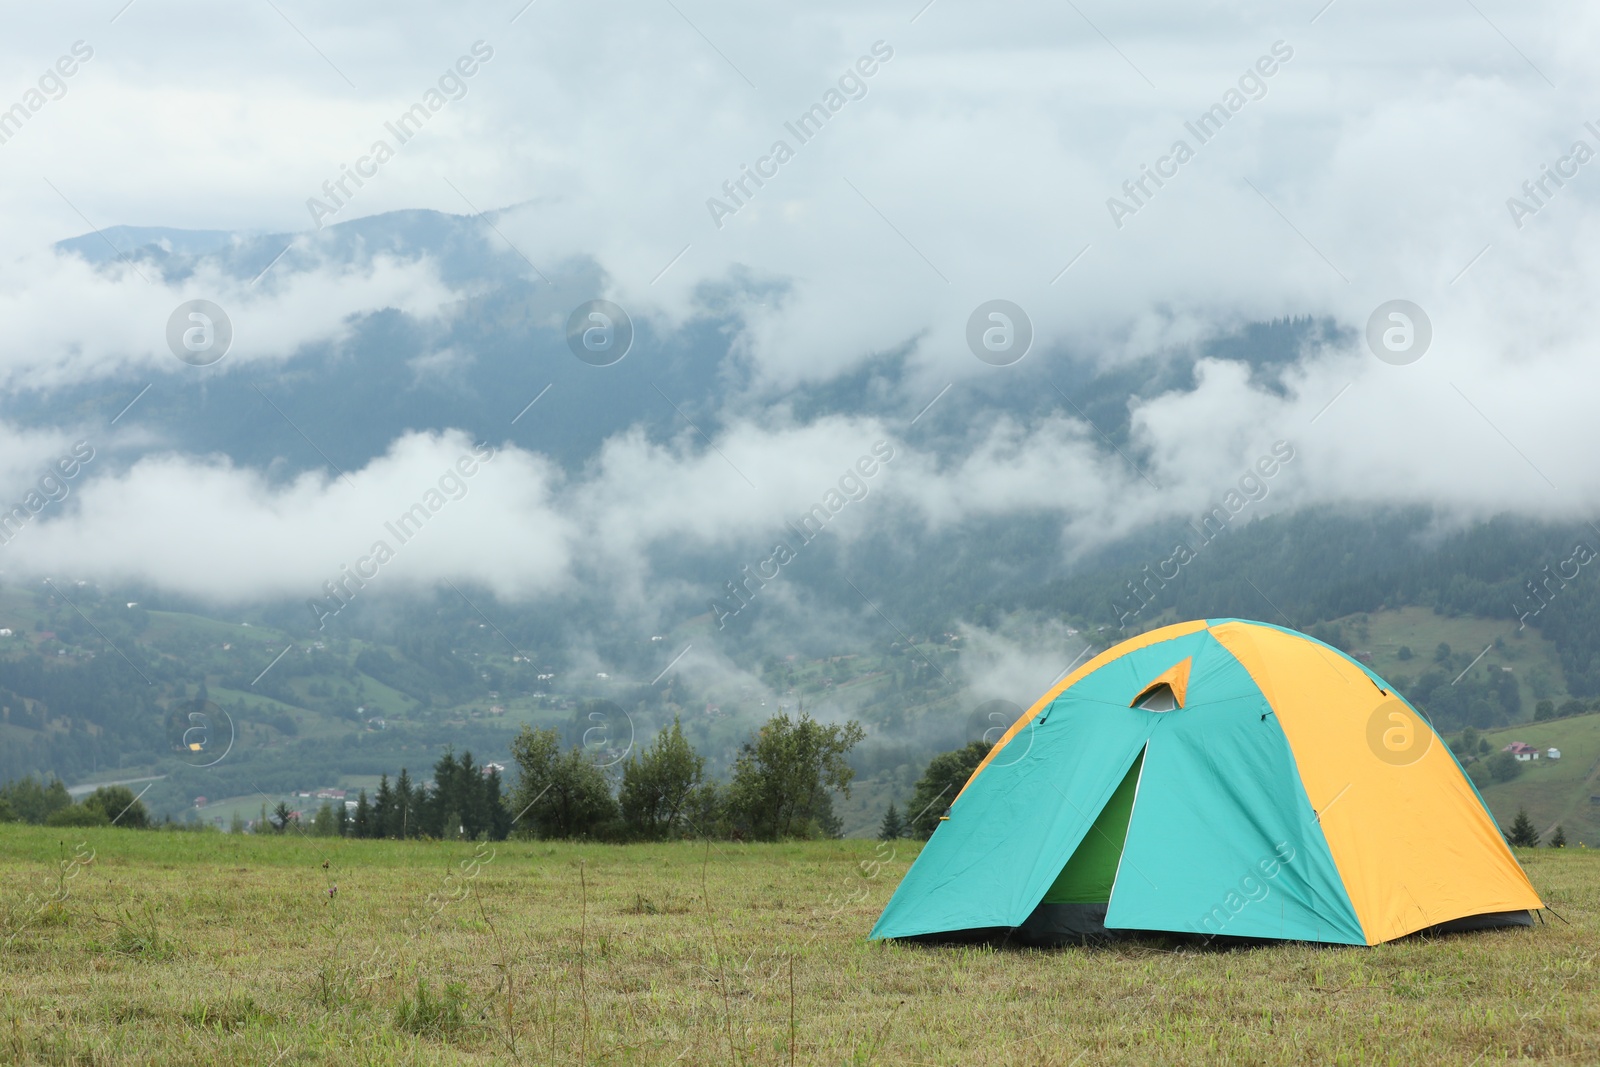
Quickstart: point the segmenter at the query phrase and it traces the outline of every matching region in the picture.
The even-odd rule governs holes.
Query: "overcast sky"
[[[91,268],[50,245],[113,224],[314,235],[318,226],[406,208],[497,213],[495,238],[545,272],[585,255],[605,270],[609,297],[668,332],[704,314],[703,286],[739,279],[788,285],[787,297],[739,307],[730,357],[755,383],[716,444],[754,484],[730,494],[723,461],[701,441],[619,433],[581,476],[565,476],[537,454],[506,448],[393,571],[396,585],[465,578],[517,597],[564,589],[584,565],[614,576],[626,597],[649,599],[645,551],[663,539],[732,546],[805,509],[872,443],[905,430],[872,417],[786,418],[781,401],[796,384],[825,382],[906,347],[919,397],[1008,371],[976,359],[965,336],[974,308],[998,298],[1023,308],[1038,351],[1065,348],[1111,365],[1285,315],[1330,316],[1352,331],[1353,343],[1308,354],[1281,397],[1252,386],[1238,366],[1204,365],[1198,389],[1140,404],[1133,423],[1151,478],[1136,477],[1070,410],[1029,423],[996,412],[971,455],[950,462],[904,449],[873,491],[930,525],[1044,509],[1061,512],[1068,550],[1205,506],[1279,438],[1298,450],[1269,504],[1435,502],[1464,517],[1507,511],[1575,519],[1600,513],[1591,410],[1598,380],[1590,329],[1600,232],[1600,100],[1593,91],[1597,10],[1481,0],[1267,4],[816,3],[794,7],[691,1],[323,4],[111,1],[27,6],[6,12],[0,108],[22,107],[0,148],[0,383],[11,389],[189,372],[166,351],[162,325],[179,301],[202,296],[225,303],[244,338],[230,366],[288,357],[309,341],[337,339],[353,316],[395,306],[420,320],[449,316],[458,299],[427,255],[381,258],[359,269],[287,270],[263,287],[215,274],[180,281]],[[471,443],[462,435],[406,435],[363,470],[305,476],[287,487],[222,457],[165,452],[130,421],[69,497],[5,550],[4,570],[138,577],[217,597],[310,595],[374,537],[374,521],[414,502]],[[1433,336],[1420,360],[1381,362],[1363,337],[1374,310],[1395,299],[1420,306]],[[65,414],[58,434],[4,427],[3,483],[16,495],[81,432]],[[425,126],[403,142],[387,125],[430,101]],[[816,104],[829,116],[818,132],[790,128]],[[486,530],[503,539],[504,560],[481,551]],[[349,167],[369,177],[329,194]]]

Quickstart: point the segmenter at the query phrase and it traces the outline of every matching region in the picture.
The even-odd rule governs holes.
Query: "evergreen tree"
[[[420,830],[416,808],[416,798],[409,776],[408,769],[403,767],[395,782],[393,793],[393,802],[387,821],[386,836],[392,838],[404,838],[418,834]]]
[[[896,805],[891,801],[880,826],[879,839],[885,841],[891,841],[896,840],[904,836],[904,827]]]
[[[432,794],[424,805],[421,814],[424,831],[428,836],[441,839],[449,839],[458,836],[458,825],[446,825],[455,821],[457,789],[456,780],[457,766],[451,749],[447,749],[434,766],[434,786]]]
[[[507,810],[502,795],[502,783],[498,769],[491,769],[484,781],[484,806],[486,814],[486,832],[490,840],[505,840],[509,835],[513,813]]]
[[[369,838],[373,836],[373,823],[372,810],[369,804],[365,790],[363,789],[359,792],[353,827],[353,836],[360,838]]]
[[[1540,837],[1525,809],[1519,809],[1518,813],[1507,836],[1510,843],[1515,846],[1532,848],[1539,845]]]
[[[395,806],[394,793],[389,784],[386,774],[382,774],[369,815],[369,831],[366,837],[381,838],[391,836],[390,828]]]
[[[344,802],[340,801],[335,806],[335,831],[337,836],[344,837],[351,835],[349,810]]]
[[[1558,825],[1548,843],[1548,847],[1555,848],[1562,848],[1566,847],[1567,842],[1563,827]]]
[[[287,803],[280,801],[274,808],[270,824],[275,832],[281,834],[285,832],[291,824],[297,821],[296,816]]]
[[[469,750],[462,753],[457,762],[456,779],[458,790],[456,809],[460,816],[464,836],[474,841],[490,831],[490,814],[487,802],[486,779]]]
[[[244,820],[239,812],[236,809],[233,813],[230,824],[229,832],[235,834],[243,834],[246,830],[246,825]]]

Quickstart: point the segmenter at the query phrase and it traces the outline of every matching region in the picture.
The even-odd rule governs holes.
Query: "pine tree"
[[[490,814],[487,804],[485,776],[477,766],[471,752],[467,751],[460,756],[457,763],[456,779],[458,790],[457,807],[465,837],[474,840],[487,834],[490,829]]]
[[[1524,808],[1520,809],[1507,836],[1509,841],[1513,845],[1521,847],[1535,847],[1539,846],[1540,836]]]
[[[1564,828],[1558,825],[1548,843],[1548,847],[1555,848],[1562,848],[1566,847],[1567,841],[1564,832]]]
[[[394,797],[386,774],[380,776],[380,781],[369,816],[370,822],[367,836],[377,838],[390,837],[390,825],[394,803]]]
[[[414,808],[414,795],[409,776],[408,769],[403,767],[395,782],[393,804],[387,821],[386,836],[393,838],[405,838],[418,833],[417,814]]]
[[[904,836],[904,826],[896,805],[891,801],[882,821],[879,834],[879,840],[890,841],[896,840]]]
[[[508,810],[502,797],[502,786],[499,771],[492,768],[484,780],[484,803],[487,821],[486,826],[488,838],[492,840],[505,840],[509,834],[513,813]]]
[[[373,836],[373,826],[372,811],[367,798],[366,791],[363,789],[359,792],[353,827],[353,835],[357,838],[368,838]]]
[[[424,831],[428,836],[441,839],[455,838],[458,834],[458,825],[449,825],[453,820],[453,813],[459,814],[458,799],[457,766],[452,749],[447,749],[434,766],[434,788],[423,807],[421,814]]]

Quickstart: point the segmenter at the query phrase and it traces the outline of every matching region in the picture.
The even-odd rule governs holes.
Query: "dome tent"
[[[1430,725],[1379,677],[1339,650],[1288,629],[1242,620],[1201,620],[1159,628],[1119,644],[1068,674],[1013,725],[974,772],[887,904],[871,935],[875,939],[1011,932],[1022,940],[1052,942],[1123,930],[1372,945],[1431,928],[1527,925],[1542,903],[1473,785]]]

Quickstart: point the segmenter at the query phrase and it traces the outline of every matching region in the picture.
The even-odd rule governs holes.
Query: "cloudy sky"
[[[327,5],[111,0],[21,8],[6,14],[0,155],[0,389],[44,398],[85,385],[132,397],[140,384],[197,372],[168,351],[166,320],[180,301],[206,297],[229,309],[236,345],[214,372],[264,374],[313,343],[336,348],[360,318],[393,307],[419,325],[451,320],[467,298],[427,248],[340,264],[317,257],[326,226],[414,207],[489,219],[483,254],[509,255],[535,285],[583,260],[600,266],[604,295],[665,336],[708,318],[707,292],[733,292],[718,357],[732,380],[714,439],[621,427],[580,471],[507,443],[389,571],[396,586],[466,579],[516,598],[562,591],[588,573],[611,574],[624,598],[650,600],[649,548],[667,541],[738,552],[816,502],[875,440],[902,443],[868,498],[931,527],[1045,509],[1061,515],[1065,552],[1207,504],[1280,438],[1295,442],[1295,468],[1267,504],[1434,502],[1465,518],[1506,511],[1591,518],[1600,505],[1590,409],[1597,382],[1589,331],[1600,208],[1600,105],[1593,104],[1595,11],[1490,0],[1200,4],[811,3],[800,9],[694,0]],[[94,430],[100,452],[31,530],[4,548],[3,570],[139,578],[218,598],[313,595],[472,446],[465,432],[403,433],[361,469],[277,478],[223,454],[187,455],[140,428],[137,409],[112,432],[61,410],[55,428],[0,423],[0,472],[8,502],[22,499],[45,465]],[[1138,402],[1131,417],[1146,471],[1137,475],[1068,407],[1042,417],[986,412],[963,455],[919,453],[907,424],[928,401],[1016,371],[976,357],[967,337],[976,308],[998,298],[1022,309],[1035,362],[1063,352],[1105,366],[1179,349],[1275,316],[1329,316],[1353,339],[1305,353],[1276,395],[1231,363],[1202,364],[1197,389]],[[192,276],[168,277],[150,262],[94,267],[52,245],[116,225],[295,236],[295,251],[261,281],[203,264]],[[882,362],[888,353],[908,354],[900,411],[794,416],[785,398]],[[1365,337],[1375,311],[1401,299],[1409,316],[1385,362]],[[836,527],[847,538],[868,520],[855,503]],[[391,127],[409,113],[426,117],[403,141]]]

